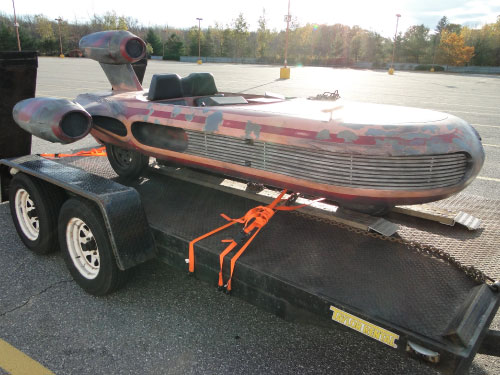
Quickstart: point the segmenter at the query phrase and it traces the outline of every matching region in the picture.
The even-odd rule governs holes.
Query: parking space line
[[[496,128],[500,128],[500,126],[498,125],[491,125],[475,124],[471,124],[472,126],[485,127]]]
[[[54,375],[54,373],[5,341],[0,338],[0,368],[11,375]]]
[[[473,111],[468,111],[452,110],[452,112],[457,113],[471,114],[480,115],[485,115],[494,117],[498,116],[498,113],[488,113]],[[445,109],[435,109],[442,112],[447,112],[447,110]]]
[[[72,98],[63,96],[51,95],[50,96],[51,98],[68,99],[74,99]],[[36,97],[44,97],[46,96],[45,93],[38,93],[38,91]]]
[[[483,146],[493,147],[498,148],[500,148],[500,145],[491,144],[487,144],[483,143]]]
[[[500,179],[496,178],[487,177],[479,176],[475,178],[478,178],[476,179],[483,180],[492,181],[496,182],[500,182]]]

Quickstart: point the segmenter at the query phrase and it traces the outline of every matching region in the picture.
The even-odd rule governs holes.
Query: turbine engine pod
[[[89,113],[79,104],[66,99],[46,98],[30,98],[22,101],[16,104],[13,109],[13,117],[16,123],[24,130],[38,137],[51,142],[56,142],[64,144],[75,142],[83,138],[90,132],[92,125],[92,119]]]
[[[119,31],[113,30],[93,33],[83,37],[79,43],[79,47],[83,52],[86,57],[93,59],[101,63],[108,64],[124,64],[133,63],[138,61],[145,57],[146,53],[146,46],[143,40],[128,31]]]

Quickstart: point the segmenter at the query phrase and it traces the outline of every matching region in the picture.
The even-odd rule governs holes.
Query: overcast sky
[[[251,31],[257,29],[257,21],[264,7],[270,28],[279,30],[286,26],[283,17],[287,12],[288,0],[160,0],[78,0],[15,0],[17,14],[43,14],[51,18],[61,17],[69,21],[85,22],[94,14],[101,15],[108,11],[114,11],[118,14],[136,18],[142,25],[169,25],[169,27],[188,28],[197,24],[196,17],[203,17],[202,27],[212,26],[216,21],[224,25],[229,24],[242,12],[249,23]],[[409,26],[422,23],[433,29],[442,16],[447,16],[450,22],[479,27],[485,23],[495,22],[500,12],[500,0],[373,0],[369,1],[355,0],[340,1],[336,0],[291,0],[291,17],[296,17],[301,25],[308,23],[329,24],[341,23],[352,26],[357,25],[389,37],[394,34],[396,14],[402,14],[398,30],[405,31]],[[0,4],[0,12],[10,15],[13,13],[11,0],[2,0]]]

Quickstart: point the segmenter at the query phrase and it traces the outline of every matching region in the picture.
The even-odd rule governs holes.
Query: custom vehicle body
[[[186,166],[198,168],[330,199],[345,207],[375,213],[400,204],[417,204],[445,198],[465,188],[478,174],[484,161],[484,153],[478,133],[466,122],[452,115],[428,110],[386,105],[295,98],[288,99],[273,95],[232,94],[218,91],[213,76],[208,73],[195,73],[183,78],[175,74],[154,75],[149,90],[143,89],[130,64],[145,57],[145,44],[141,39],[126,31],[108,31],[88,35],[79,42],[84,55],[100,62],[113,88],[110,92],[79,95],[74,101],[46,98],[28,99],[17,104],[13,112],[16,122],[29,132],[50,141],[66,143],[81,139],[90,132],[98,141],[107,145],[111,164],[119,174],[136,177],[147,162],[149,156]]]

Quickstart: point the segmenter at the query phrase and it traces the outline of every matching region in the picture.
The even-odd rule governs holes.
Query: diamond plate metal
[[[500,280],[500,245],[500,209],[500,200],[480,197],[463,193],[459,194],[444,200],[426,204],[429,210],[436,212],[457,212],[462,211],[481,220],[481,227],[477,230],[472,232],[461,226],[449,227],[406,215],[391,213],[389,217],[393,223],[401,225],[398,233],[401,237],[428,245],[433,245],[450,253],[462,263],[466,265],[471,265],[481,270],[496,280]],[[107,178],[117,178],[116,174],[111,168],[106,158],[100,157],[72,157],[58,160],[59,162],[76,166]],[[235,217],[241,216],[245,212],[234,212]],[[212,229],[211,225],[206,225],[206,231]],[[206,215],[211,212],[207,210]]]
[[[471,216],[481,219],[481,225],[476,231],[470,231],[466,227],[458,226],[450,227],[400,214],[393,213],[389,216],[391,220],[400,224],[399,234],[403,238],[416,241],[422,244],[432,245],[451,254],[464,265],[471,265],[484,272],[495,280],[500,280],[500,245],[500,200],[491,198],[485,198],[464,193],[459,194],[444,200],[428,204],[437,209],[455,212],[466,212]]]
[[[445,343],[442,335],[475,284],[462,272],[442,261],[416,253],[403,244],[369,237],[331,225],[284,212],[278,212],[254,241],[237,263],[234,279],[235,285],[240,277],[248,284],[261,288],[265,285],[269,292],[281,294],[280,288],[293,288],[299,292],[294,302],[297,306],[322,313],[321,306],[307,296],[318,296],[325,301],[341,301],[341,305],[360,311],[380,322],[388,322],[409,331]],[[260,203],[162,175],[151,174],[132,186],[139,191],[150,224],[162,233],[188,241],[225,223],[219,213],[224,213],[231,217],[239,217]],[[441,247],[465,263],[472,264],[492,275],[499,275],[498,254],[498,201],[470,196],[463,194],[435,204],[438,208],[467,211],[483,219],[483,227],[475,232],[459,227],[449,227],[400,214],[391,214],[401,225],[400,236]],[[196,246],[197,261],[214,269],[218,268],[218,255],[225,246],[220,241],[238,233],[236,228],[202,241],[203,252]],[[103,173],[110,173],[107,166],[97,166],[93,163],[104,163],[100,158],[82,158],[70,162],[85,168],[94,168]],[[187,257],[187,246],[176,250],[182,260]]]

